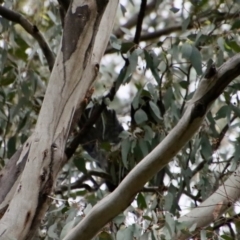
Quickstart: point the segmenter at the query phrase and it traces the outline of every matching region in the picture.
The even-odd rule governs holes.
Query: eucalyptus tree
[[[239,100],[240,51],[239,40],[239,1],[180,1],[139,1],[61,0],[57,2],[47,1],[5,1],[0,7],[1,24],[0,137],[1,144],[0,207],[0,239],[186,239],[190,236],[203,239],[211,238],[236,239],[239,234],[237,201],[240,195],[239,187]]]

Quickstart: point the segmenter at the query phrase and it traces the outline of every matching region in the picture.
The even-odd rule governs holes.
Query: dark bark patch
[[[41,182],[44,182],[46,178],[47,172],[46,168],[43,168],[42,175],[41,173],[40,178]]]
[[[31,213],[32,212],[28,211],[26,216],[25,219],[24,226],[27,225],[28,222],[30,218],[31,214]]]
[[[191,118],[190,122],[192,122],[194,119],[203,117],[205,114],[207,109],[206,104],[202,103],[204,102],[199,101],[197,102],[196,102],[191,114]]]
[[[43,161],[46,159],[48,152],[47,148],[43,153]]]
[[[0,210],[0,219],[1,219],[7,210],[8,213],[10,209],[7,207],[10,205],[7,204],[6,206],[1,209]]]
[[[88,5],[83,5],[85,6],[78,7],[76,8],[74,14],[72,11],[71,6],[66,16],[65,21],[63,35],[62,51],[63,53],[63,61],[65,62],[70,58],[72,54],[75,50],[80,36],[83,31],[86,24],[89,20],[90,15],[90,11]]]
[[[17,192],[20,192],[22,187],[22,185],[20,183],[17,190]]]
[[[105,9],[109,1],[110,0],[102,0],[100,1],[96,1],[97,7],[98,11],[97,9],[98,13],[100,13],[101,14]]]
[[[33,32],[38,33],[39,31],[36,25],[33,25]]]

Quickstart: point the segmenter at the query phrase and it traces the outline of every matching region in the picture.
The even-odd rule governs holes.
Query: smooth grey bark
[[[14,185],[8,195],[11,199],[4,197],[4,200],[8,199],[8,205],[5,205],[6,210],[0,221],[0,239],[31,239],[35,232],[51,201],[50,197],[57,175],[66,160],[64,152],[66,143],[72,123],[74,115],[84,99],[86,93],[98,74],[101,51],[93,55],[93,45],[98,45],[97,47],[104,48],[109,38],[109,31],[99,31],[103,42],[96,43],[95,39],[101,19],[108,1],[106,0],[72,0],[66,16],[66,21],[63,36],[63,40],[50,79],[41,110],[34,133],[32,135],[24,145],[17,161],[13,166],[17,167],[17,163],[22,163],[26,160],[23,172],[17,176]]]
[[[140,191],[146,182],[150,179],[170,161],[192,137],[200,127],[204,119],[207,112],[216,98],[220,95],[228,84],[238,76],[240,75],[240,54],[237,54],[220,67],[217,69],[217,73],[210,79],[202,79],[193,97],[189,102],[186,110],[180,121],[178,123],[158,146],[149,154],[131,171],[114,191],[94,206],[88,214],[63,240],[74,240],[81,239],[88,240],[95,236],[101,228],[117,215],[127,208],[134,198],[138,191]]]

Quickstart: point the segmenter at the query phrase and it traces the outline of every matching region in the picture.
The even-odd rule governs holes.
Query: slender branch
[[[142,34],[140,38],[140,41],[147,41],[162,37],[163,36],[165,36],[177,31],[181,31],[182,29],[182,25],[180,24],[178,25],[167,27],[163,29],[157,30],[153,32],[149,33]],[[205,24],[203,23],[207,21],[206,20],[210,21],[214,21],[214,23],[220,22],[224,20],[237,18],[239,15],[239,13],[237,12],[235,13],[230,14],[228,13],[222,13],[218,16],[216,17],[214,14],[213,16],[209,15],[207,18],[206,16],[202,17],[199,21],[199,24]],[[121,37],[125,34],[121,31],[121,28],[120,28],[114,33],[117,37]],[[116,52],[112,47],[108,47],[105,52],[105,54]],[[194,24],[192,23],[190,23],[187,29],[191,29],[194,28]],[[124,25],[121,27],[124,27],[130,29],[135,25],[130,25],[129,27]],[[136,24],[137,19],[136,21],[135,19],[135,24]]]
[[[114,35],[119,38],[121,38],[124,34],[124,33],[121,29],[121,28],[125,28],[130,29],[136,25],[138,21],[138,14],[133,15],[130,19],[129,19],[127,23],[126,23],[120,27],[115,31],[114,30]],[[145,13],[147,14],[151,12],[155,9],[156,3],[158,1],[154,0],[152,1],[148,4],[147,5],[145,9]]]
[[[163,140],[141,161],[138,164],[124,179],[114,191],[94,206],[88,214],[78,225],[74,227],[63,240],[90,239],[108,222],[125,209],[131,203],[135,196],[143,187],[146,182],[158,171],[162,169],[192,137],[200,127],[204,119],[207,112],[210,108],[212,104],[220,95],[231,81],[240,75],[240,54],[236,54],[217,69],[217,74],[210,79],[202,79],[182,118]],[[228,180],[224,189],[221,188],[219,192],[215,193],[218,197],[218,202],[223,208],[219,210],[219,214],[229,206],[226,196],[230,196],[230,199],[234,200],[239,198],[239,192],[237,191],[230,192],[232,189],[232,184],[228,181],[233,181],[234,186],[238,182],[240,175],[234,175],[234,177]],[[215,216],[211,215],[211,219],[207,219],[201,215],[200,219],[205,222],[212,221]],[[205,210],[206,206],[214,208],[210,202],[206,201],[203,210]],[[194,220],[199,218],[192,218],[189,223],[194,225]],[[209,213],[213,211],[213,209],[208,209]],[[197,228],[202,225],[197,223]],[[95,220],[101,218],[101,222]],[[181,221],[186,221],[183,217]]]
[[[230,120],[230,122],[226,124],[222,130],[219,135],[219,137],[216,142],[213,146],[213,150],[215,151],[219,148],[222,141],[224,137],[230,126],[230,125],[237,117],[235,114]]]
[[[91,191],[94,189],[94,191],[98,189],[100,186],[100,184],[97,184],[95,180],[93,181],[92,175],[93,176],[100,177],[105,179],[109,179],[111,178],[109,174],[102,172],[94,171],[90,171],[85,174],[84,174],[78,179],[73,183],[69,185],[65,185],[59,186],[59,187],[55,192],[55,194],[62,194],[62,192],[66,191],[69,189],[73,190],[74,189],[86,188],[86,190]],[[88,180],[90,180],[93,182],[94,186],[93,188],[89,188],[88,186],[90,186],[83,183]],[[87,189],[86,187],[87,186]]]
[[[183,101],[183,103],[180,110],[181,114],[183,112],[186,102],[188,96],[189,88],[187,88],[185,94]],[[191,63],[190,66],[188,68],[188,72],[186,73],[187,77],[187,83],[189,87],[190,79],[190,72],[192,67]]]
[[[0,6],[0,15],[8,20],[16,23],[21,25],[38,43],[43,52],[43,53],[46,58],[50,72],[52,69],[55,61],[55,57],[49,46],[43,36],[39,30],[36,25],[31,24],[24,16],[12,10],[6,8],[2,6]]]
[[[142,0],[139,13],[137,22],[135,35],[134,40],[133,42],[137,44],[139,44],[140,40],[141,33],[142,29],[142,25],[145,13],[147,0]]]
[[[158,30],[154,32],[148,33],[145,34],[141,36],[140,40],[143,41],[151,40],[162,36],[171,34],[173,32],[182,30],[182,25],[180,24],[178,25],[177,25]],[[237,18],[239,14],[238,12],[232,14],[226,13],[222,13],[217,16],[214,14],[211,16],[204,17],[199,20],[199,24],[204,24],[204,23],[206,20],[213,21],[216,23],[228,19]],[[188,29],[192,29],[194,27],[194,23],[190,23],[188,26]]]

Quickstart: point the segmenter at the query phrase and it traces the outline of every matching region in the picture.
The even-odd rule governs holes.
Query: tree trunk
[[[73,0],[66,15],[62,41],[58,54],[50,79],[36,127],[35,131],[25,144],[22,149],[17,152],[15,156],[15,161],[9,165],[8,171],[4,170],[2,175],[6,179],[9,175],[9,171],[16,172],[11,186],[7,186],[3,194],[1,193],[1,212],[3,216],[0,222],[0,239],[31,239],[35,232],[51,201],[50,195],[52,191],[58,173],[66,161],[66,157],[64,153],[65,147],[76,112],[80,118],[81,111],[80,107],[86,93],[97,76],[99,68],[100,60],[105,49],[113,26],[118,1],[111,0],[109,5],[112,9],[107,24],[105,18],[105,25],[101,25],[97,38],[95,38],[103,14],[108,1],[106,0]],[[18,171],[15,170],[19,166],[21,166]],[[3,180],[0,182],[3,186]],[[5,213],[2,211],[7,209]],[[21,175],[21,168],[23,171]]]

